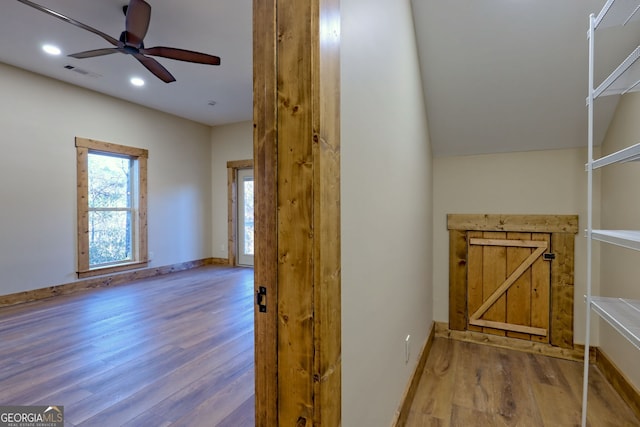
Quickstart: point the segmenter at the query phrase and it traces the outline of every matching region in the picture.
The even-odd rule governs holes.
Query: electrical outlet
[[[220,252],[224,252],[226,249],[225,244],[220,244]]]
[[[410,355],[410,335],[407,335],[405,341],[405,363],[406,365],[409,361]]]
[[[149,255],[149,260],[153,260],[154,256],[154,252],[149,252],[148,257]]]

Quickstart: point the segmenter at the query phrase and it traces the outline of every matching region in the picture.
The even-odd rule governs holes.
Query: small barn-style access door
[[[578,227],[578,215],[447,214],[447,225],[449,236],[449,329],[453,331],[468,331],[473,334],[478,332],[523,339],[568,349],[573,349],[574,261],[574,242]]]
[[[467,298],[468,330],[549,343],[550,293],[550,261],[554,257],[550,250],[551,235],[546,233],[488,232],[468,232]]]

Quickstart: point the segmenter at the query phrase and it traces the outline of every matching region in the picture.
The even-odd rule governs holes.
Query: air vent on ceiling
[[[76,67],[72,65],[65,65],[64,68],[85,76],[87,76],[95,78],[101,77],[102,76],[98,74],[81,68]]]

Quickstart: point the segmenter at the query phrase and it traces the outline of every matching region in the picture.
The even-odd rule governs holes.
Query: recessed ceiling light
[[[51,55],[59,55],[61,54],[61,50],[57,47],[53,45],[47,44],[42,46],[43,51]]]
[[[145,82],[143,79],[137,77],[133,77],[130,81],[132,85],[137,86],[139,87],[144,86]]]

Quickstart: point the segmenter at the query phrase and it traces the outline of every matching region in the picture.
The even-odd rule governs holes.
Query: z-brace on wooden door
[[[469,310],[473,315],[489,296],[469,307],[469,290],[468,279],[477,280],[485,275],[504,276],[493,280],[493,292],[516,268],[509,263],[521,263],[535,248],[487,245],[469,245],[469,238],[529,240],[538,241],[540,233],[550,236],[549,246],[553,249],[556,258],[549,261],[536,260],[531,266],[535,270],[548,262],[550,281],[549,297],[539,294],[542,288],[538,286],[532,275],[532,307],[543,301],[549,301],[548,318],[548,338],[532,334],[532,341],[548,340],[550,345],[573,350],[574,266],[574,251],[575,235],[578,231],[578,215],[468,214],[447,214],[447,226],[449,233],[449,329],[453,331],[485,331],[503,335],[516,336],[522,332],[479,326],[469,325]],[[525,312],[528,302],[523,303],[524,310],[508,311],[506,301],[515,299],[523,285],[517,281],[478,319],[523,325],[544,329],[544,323],[537,323],[536,310],[531,311],[532,323],[528,325],[517,320]],[[496,262],[495,270],[483,269],[485,251],[497,252],[504,261],[502,267]],[[469,258],[469,250],[483,253],[481,262],[477,253]],[[504,317],[493,316],[502,309],[502,301],[504,301]],[[517,238],[517,232],[532,236],[528,238]],[[479,292],[479,284],[475,283],[470,290]],[[483,279],[482,286],[490,281]]]
[[[468,247],[467,296],[468,330],[548,343],[549,338],[551,263],[543,258],[543,254],[550,253],[551,234],[545,233],[498,232],[468,231],[467,236]]]

